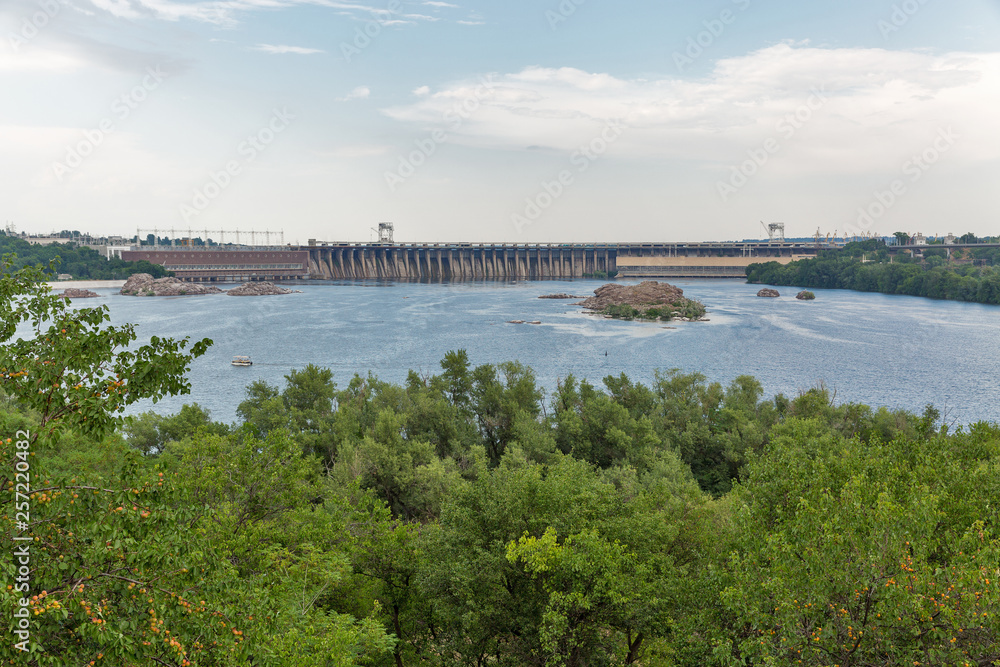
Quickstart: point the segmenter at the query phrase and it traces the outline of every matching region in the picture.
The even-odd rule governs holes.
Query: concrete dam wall
[[[766,243],[586,244],[317,244],[296,247],[309,252],[310,277],[329,279],[373,278],[435,280],[516,279],[568,279],[599,275],[629,277],[744,277],[746,266],[752,263],[772,260],[784,263],[803,257],[815,256],[815,248],[804,244]]]
[[[391,246],[370,245],[319,247],[309,247],[310,272],[313,277],[333,279],[368,278],[445,280],[578,278],[601,272],[612,275],[616,272],[615,251],[609,247],[555,246],[431,244],[425,245],[410,245],[396,244]]]

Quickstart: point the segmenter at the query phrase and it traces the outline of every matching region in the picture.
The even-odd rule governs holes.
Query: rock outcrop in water
[[[248,282],[238,287],[228,290],[227,294],[231,296],[250,296],[281,295],[295,293],[301,293],[301,291],[288,289],[277,286],[270,282]]]
[[[68,299],[87,298],[93,298],[101,296],[97,293],[89,290],[78,288],[67,288],[57,296]]]
[[[758,297],[765,297],[770,298],[779,297],[780,293],[776,290],[768,288],[764,288],[759,290],[757,294]]]
[[[813,300],[816,298],[814,293],[810,291],[803,290],[798,293],[795,298],[799,300]]]
[[[699,302],[684,297],[682,289],[672,285],[655,281],[644,281],[637,285],[606,284],[596,290],[594,295],[577,304],[589,310],[599,312],[612,317],[624,319],[637,319],[664,320],[681,319],[691,321],[702,319],[706,311],[704,305]]]
[[[556,294],[542,295],[537,298],[542,299],[563,299],[586,298],[578,296],[562,293]]]
[[[189,296],[222,293],[219,288],[209,285],[184,282],[175,277],[165,277],[154,280],[150,274],[139,273],[130,276],[121,290],[119,294],[133,296]]]

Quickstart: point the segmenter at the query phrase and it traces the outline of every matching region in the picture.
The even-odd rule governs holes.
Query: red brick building
[[[144,260],[163,266],[182,280],[197,282],[236,282],[305,279],[309,277],[308,251],[292,250],[283,248],[221,249],[217,247],[178,247],[154,246],[147,249],[125,251],[121,253],[122,259],[128,261]]]

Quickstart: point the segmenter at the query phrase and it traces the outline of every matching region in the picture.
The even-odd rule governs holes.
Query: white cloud
[[[848,173],[861,169],[895,168],[909,155],[924,148],[940,128],[951,126],[965,138],[953,152],[974,160],[1000,159],[1000,134],[995,132],[995,110],[1000,104],[1000,54],[953,53],[944,55],[879,49],[822,49],[782,44],[718,62],[711,73],[697,80],[674,77],[627,79],[570,68],[531,68],[497,77],[490,95],[476,95],[476,80],[453,83],[410,104],[383,110],[392,119],[424,126],[447,126],[457,112],[464,122],[448,130],[452,141],[485,148],[524,150],[533,145],[570,152],[595,139],[610,120],[623,120],[629,128],[614,145],[614,156],[684,160],[719,171],[746,158],[746,152],[772,137],[785,146],[785,167],[799,171]],[[805,123],[795,119],[795,113],[808,117]]]
[[[304,5],[318,6],[336,10],[349,15],[369,19],[373,16],[391,16],[398,13],[376,4],[368,4],[335,0],[200,0],[192,2],[177,0],[88,0],[94,7],[119,17],[133,19],[149,16],[157,19],[170,21],[191,20],[226,26],[237,24],[239,14],[259,10],[284,9]],[[410,18],[432,21],[437,18],[415,14]],[[444,6],[448,3],[439,3]]]
[[[457,8],[460,6],[453,4],[436,0],[426,0],[422,3],[425,5],[440,8]]]
[[[421,86],[417,88],[412,91],[415,96],[420,96],[420,97],[428,95],[430,92],[429,86]]]
[[[124,18],[137,18],[141,15],[131,5],[129,0],[91,0],[92,4],[97,8],[105,11],[117,17]]]
[[[360,99],[368,99],[371,92],[369,86],[359,86],[352,90],[345,96],[337,99],[340,101],[350,101]]]
[[[293,54],[304,55],[324,53],[326,52],[320,49],[281,45],[259,44],[252,49],[272,54]]]
[[[474,20],[458,20],[457,23],[463,25],[485,25],[485,21]]]

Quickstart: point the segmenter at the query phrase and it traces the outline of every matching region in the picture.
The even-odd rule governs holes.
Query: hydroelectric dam
[[[813,256],[825,246],[809,243],[775,241],[672,243],[549,243],[545,244],[479,243],[324,242],[312,240],[306,245],[260,246],[144,246],[122,252],[125,260],[145,260],[160,264],[184,280],[203,282],[316,279],[321,280],[363,279],[416,280],[436,281],[514,279],[536,280],[593,277],[670,278],[742,278],[748,265],[757,262],[777,261],[782,263]]]
[[[568,279],[594,276],[621,277],[744,277],[747,265],[756,262],[777,261],[786,263],[796,259],[815,256],[817,248],[812,244],[779,242],[687,243],[577,243],[555,244],[457,243],[376,243],[362,244],[324,243],[313,241],[310,245],[296,247],[309,253],[309,275],[314,278],[335,279],[367,278],[449,280],[509,279]]]

